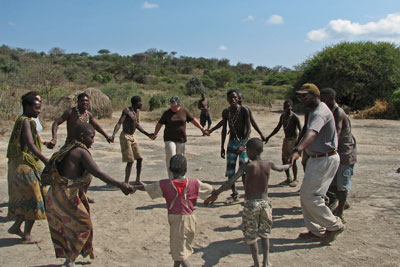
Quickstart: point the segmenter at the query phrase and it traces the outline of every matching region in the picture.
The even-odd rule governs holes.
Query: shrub
[[[168,97],[164,94],[154,94],[156,95],[152,95],[149,101],[149,107],[150,111],[164,107],[168,104]]]
[[[192,77],[186,84],[185,89],[186,87],[186,94],[190,96],[195,95],[197,95],[207,91],[207,90],[202,83],[197,77]]]
[[[101,91],[108,96],[111,100],[113,107],[117,108],[121,108],[123,106],[129,106],[130,104],[130,100],[132,96],[137,95],[142,96],[143,94],[142,92],[135,83],[131,82],[127,82],[121,84],[111,83],[101,88]]]

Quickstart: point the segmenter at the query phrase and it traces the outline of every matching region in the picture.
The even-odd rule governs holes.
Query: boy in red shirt
[[[197,179],[185,177],[187,169],[187,162],[185,157],[179,153],[171,157],[169,170],[173,173],[173,178],[169,179],[164,179],[148,185],[142,186],[134,186],[140,190],[145,190],[152,199],[160,197],[164,197],[166,201],[168,212],[168,219],[170,226],[170,244],[171,254],[174,261],[174,267],[184,266],[185,267],[189,266],[187,259],[193,253],[192,244],[194,236],[196,223],[193,211],[198,197],[205,199],[210,196],[214,189],[211,185],[202,182]]]

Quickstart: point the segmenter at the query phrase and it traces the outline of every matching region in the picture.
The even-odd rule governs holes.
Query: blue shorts
[[[332,183],[333,186],[336,186],[338,191],[349,191],[351,188],[351,178],[353,174],[354,164],[346,165],[344,165],[340,164]]]
[[[238,156],[239,158],[239,167],[243,164],[248,162],[248,157],[246,151],[246,146],[244,151],[239,155],[236,153],[238,149],[242,144],[242,141],[238,141],[231,139],[230,139],[228,143],[227,151],[226,155],[227,163],[226,173],[225,176],[230,178],[231,177],[235,174],[236,170],[236,163]]]

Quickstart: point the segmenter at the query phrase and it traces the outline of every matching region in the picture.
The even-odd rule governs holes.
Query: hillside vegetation
[[[226,105],[225,94],[228,89],[235,88],[243,92],[246,103],[266,105],[275,99],[291,98],[296,101],[295,92],[304,82],[315,82],[320,88],[331,87],[337,90],[339,103],[348,107],[349,110],[359,110],[372,107],[380,99],[399,105],[398,93],[393,95],[394,91],[400,87],[400,49],[391,43],[350,43],[344,42],[337,45],[327,47],[293,69],[277,66],[273,68],[242,63],[231,65],[228,59],[178,57],[176,52],[167,52],[151,48],[145,52],[126,56],[113,53],[106,49],[99,50],[97,55],[90,55],[86,52],[78,53],[67,53],[61,48],[53,48],[47,53],[18,48],[11,48],[5,45],[0,46],[0,118],[5,119],[13,119],[20,111],[18,98],[24,91],[35,90],[42,94],[47,105],[52,105],[63,96],[90,87],[100,88],[110,98],[115,109],[120,109],[128,104],[132,95],[141,95],[144,100],[144,108],[153,112],[155,117],[167,106],[167,99],[174,94],[182,98],[184,106],[196,112],[196,102],[201,92],[206,92],[211,102],[213,116],[219,114]],[[9,100],[15,97],[15,101]]]

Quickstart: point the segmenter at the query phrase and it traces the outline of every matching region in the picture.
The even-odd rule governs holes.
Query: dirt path
[[[317,243],[310,243],[296,240],[297,234],[305,230],[299,202],[298,188],[292,188],[276,185],[284,179],[284,173],[271,173],[270,197],[274,209],[273,213],[274,223],[271,238],[271,262],[277,266],[400,266],[400,199],[399,195],[400,175],[394,172],[400,165],[398,158],[400,147],[400,122],[379,120],[352,120],[353,130],[358,142],[359,155],[349,199],[352,207],[345,212],[347,223],[347,230],[330,246],[321,246]],[[96,259],[91,261],[91,266],[173,266],[169,253],[169,229],[163,200],[152,200],[142,191],[128,197],[106,185],[95,177],[88,192],[97,202],[91,206],[94,226],[94,243]],[[206,208],[200,202],[197,206],[196,213],[198,225],[194,243],[195,253],[190,259],[194,266],[250,266],[252,262],[248,248],[244,241],[241,230],[241,204],[226,206],[221,203],[230,193],[224,192],[214,207]],[[33,234],[44,240],[38,245],[21,245],[18,239],[6,232],[12,223],[7,217],[7,162],[5,155],[9,135],[0,137],[0,266],[59,266],[64,260],[55,258],[46,221],[39,221],[34,225]],[[187,176],[199,178],[216,186],[220,185],[224,179],[225,161],[219,157],[220,139],[220,131],[215,132],[211,137],[202,137],[198,129],[191,124],[188,128],[187,158],[189,163]],[[150,140],[139,132],[137,136],[144,159],[142,177],[145,182],[155,181],[166,177],[164,148],[161,135],[155,142]],[[121,161],[119,143],[109,145],[102,136],[98,135],[91,151],[98,164],[107,172],[119,180],[123,180],[125,166]],[[276,162],[280,162],[280,149],[283,136],[281,130],[264,148],[263,158],[269,158]],[[256,112],[256,120],[267,135],[275,126],[279,117],[278,113]],[[117,118],[105,120],[99,122],[110,134]],[[143,122],[143,127],[149,131],[153,131],[154,123]],[[65,139],[65,125],[60,128],[59,140]],[[49,139],[50,133],[48,127],[42,135],[45,140]],[[88,259],[78,258],[78,264],[87,264]],[[304,173],[299,165],[300,182]],[[50,156],[53,151],[45,150],[45,154]]]

